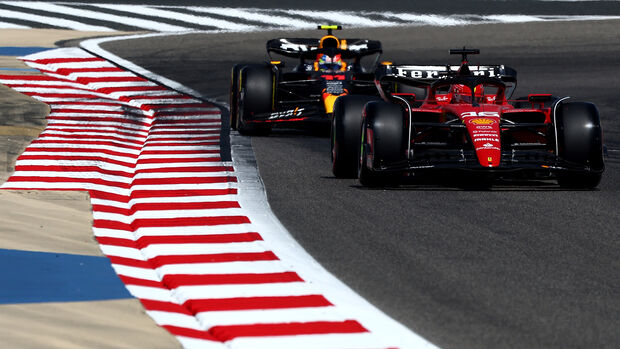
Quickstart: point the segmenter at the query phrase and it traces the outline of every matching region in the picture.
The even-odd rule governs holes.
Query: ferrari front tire
[[[393,171],[377,170],[382,166],[404,164],[406,160],[406,146],[408,138],[405,128],[402,106],[381,101],[367,103],[364,112],[364,118],[362,122],[360,155],[358,165],[358,177],[361,185],[372,187],[397,185],[402,175],[400,171]]]
[[[558,184],[563,188],[574,189],[592,189],[599,185],[604,170],[602,132],[598,110],[594,104],[583,102],[572,102],[559,104],[555,117],[557,135],[558,157],[566,162],[582,166],[588,170],[572,171],[567,170],[557,173]]]
[[[360,132],[362,121],[362,114],[365,104],[371,101],[377,101],[378,97],[358,95],[345,95],[335,100],[331,129],[331,149],[332,171],[337,178],[357,178],[357,163],[359,158],[360,146]]]

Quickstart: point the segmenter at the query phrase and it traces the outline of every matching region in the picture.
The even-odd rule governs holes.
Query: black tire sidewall
[[[362,117],[363,110],[366,103],[373,101],[377,101],[379,97],[358,95],[348,95],[340,97],[335,101],[331,132],[331,143],[332,171],[336,177],[345,178],[353,178],[357,177],[357,164],[359,157],[361,133]]]

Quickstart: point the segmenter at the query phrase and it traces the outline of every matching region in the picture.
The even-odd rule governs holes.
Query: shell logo
[[[473,119],[469,120],[470,123],[476,125],[490,125],[496,123],[496,121],[492,119],[486,118],[475,118],[477,119]]]

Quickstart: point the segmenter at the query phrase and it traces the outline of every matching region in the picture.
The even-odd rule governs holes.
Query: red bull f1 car
[[[381,42],[363,39],[344,39],[334,36],[332,31],[341,29],[341,26],[320,26],[317,28],[329,31],[326,35],[318,39],[310,38],[278,38],[267,42],[267,52],[272,60],[268,63],[252,64],[238,64],[232,67],[230,96],[231,128],[243,134],[265,134],[277,123],[306,122],[315,121],[329,123],[333,109],[333,104],[337,97],[348,94],[365,95],[378,95],[374,82],[374,69],[382,51]],[[293,67],[287,70],[283,61],[273,59],[272,55],[278,55],[293,60]]]
[[[381,98],[351,95],[339,98],[335,104],[332,125],[332,170],[337,177],[357,177],[363,186],[379,186],[392,184],[402,179],[404,174],[415,175],[446,173],[450,171],[466,171],[475,177],[492,179],[500,177],[555,178],[561,187],[589,189],[598,186],[604,169],[602,134],[598,110],[593,103],[572,101],[567,97],[556,97],[549,94],[533,94],[514,100],[509,100],[516,86],[516,70],[503,66],[473,66],[468,63],[467,55],[478,54],[479,50],[465,49],[449,50],[462,56],[461,66],[386,66],[377,71],[376,82]]]

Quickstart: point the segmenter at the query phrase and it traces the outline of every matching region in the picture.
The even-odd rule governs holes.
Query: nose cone
[[[500,165],[501,157],[501,147],[499,123],[499,116],[490,116],[488,117],[471,117],[464,120],[469,134],[474,146],[480,165],[484,167],[497,167]]]

